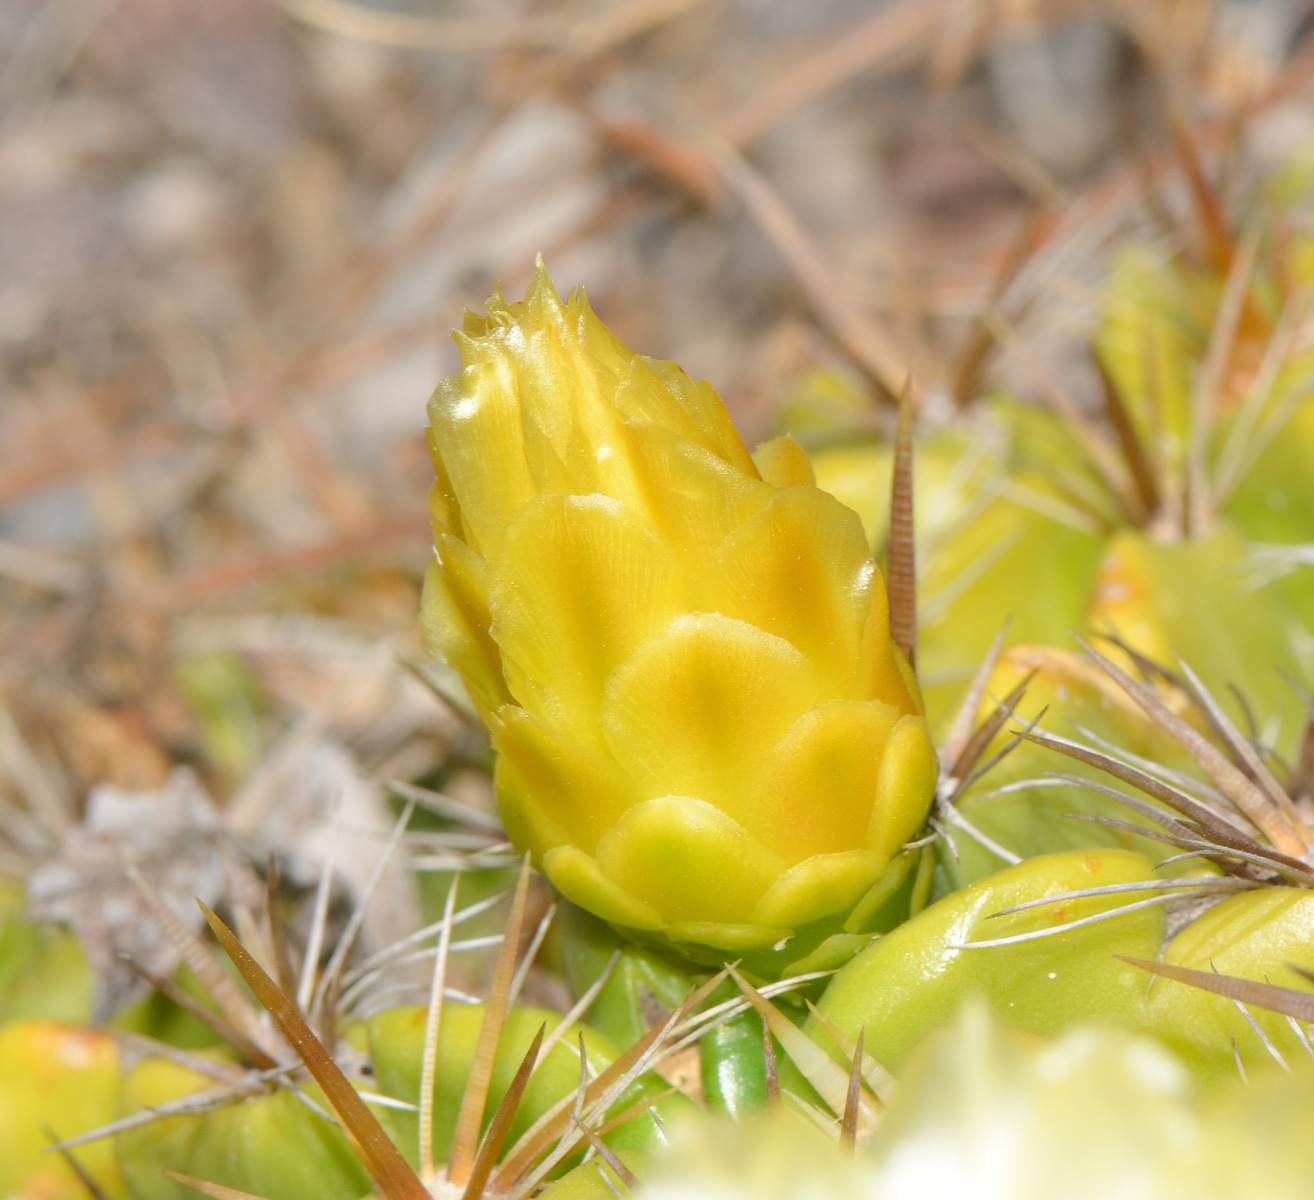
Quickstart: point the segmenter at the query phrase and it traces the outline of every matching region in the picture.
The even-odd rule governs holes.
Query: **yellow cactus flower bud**
[[[565,896],[618,926],[653,939],[732,953],[761,949],[829,917],[835,929],[924,822],[938,773],[915,679],[890,637],[885,590],[857,516],[815,485],[806,453],[790,439],[779,439],[750,456],[715,391],[668,364],[633,354],[596,318],[579,290],[563,303],[541,266],[522,304],[493,299],[456,334],[465,369],[441,383],[430,403],[430,442],[438,478],[430,500],[437,550],[426,579],[422,621],[427,647],[461,674],[499,752],[495,785],[507,830]]]

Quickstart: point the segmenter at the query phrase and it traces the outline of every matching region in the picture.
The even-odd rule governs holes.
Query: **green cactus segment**
[[[984,1167],[1000,1196],[1116,1197],[1221,1196],[1211,1187],[1199,1192],[1162,1192],[1149,1183],[1163,1158],[1195,1145],[1198,1124],[1185,1071],[1161,1046],[1116,1029],[1088,1027],[1053,1042],[1001,1027],[980,1005],[968,1005],[954,1025],[927,1038],[915,1049],[901,1078],[898,1096],[878,1131],[872,1148],[877,1169],[901,1195],[897,1181],[934,1169],[938,1185],[927,1194],[958,1195],[969,1193]]]
[[[1032,743],[1023,743],[1012,750],[957,802],[956,808],[968,822],[1001,849],[1021,858],[1091,846],[1131,848],[1158,862],[1176,851],[1152,839],[1076,818],[1072,815],[1126,820],[1129,812],[1115,800],[1099,792],[1043,778],[1053,772],[1086,778],[1107,786],[1113,781],[1097,769]],[[1040,727],[1057,735],[1076,739],[1081,729],[1124,750],[1190,775],[1197,771],[1189,757],[1096,668],[1075,654],[1042,646],[1018,646],[1004,654],[993,676],[983,714],[1026,677],[1035,671],[1015,715],[988,750],[995,753],[1012,742],[1012,729],[1043,716]],[[937,893],[941,895],[983,878],[1006,866],[1008,861],[968,833],[951,825],[952,845],[943,840],[935,846],[939,862]],[[1193,867],[1168,868],[1175,875]]]
[[[1140,883],[1156,878],[1151,861],[1132,851],[1103,849],[1039,856],[948,896],[870,947],[836,975],[818,1006],[821,1013],[853,1037],[864,1028],[868,1050],[896,1072],[918,1039],[948,1022],[965,999],[979,995],[1003,1024],[1022,1032],[1050,1035],[1085,1021],[1103,1022],[1156,1037],[1178,1052],[1195,1077],[1205,1082],[1235,1076],[1233,1043],[1247,1071],[1272,1062],[1270,1052],[1233,1002],[1147,974],[1114,956],[1156,960],[1299,988],[1310,987],[1287,964],[1314,965],[1314,893],[1290,889],[1269,889],[1226,897],[1166,944],[1163,908],[1140,909],[1102,922],[1011,945],[965,950],[966,945],[1059,926],[1145,898],[1144,893],[1063,900],[1064,892],[1117,884]],[[1284,1017],[1257,1012],[1252,1015],[1265,1036],[1291,1061],[1305,1053]],[[1000,917],[991,915],[1021,903],[1051,897],[1055,904]]]
[[[255,674],[239,655],[225,651],[191,654],[180,660],[176,668],[176,678],[181,692],[196,720],[201,747],[208,761],[233,779],[242,779],[258,760],[265,746],[261,723],[268,705]]]
[[[25,895],[18,886],[0,881],[0,1020],[37,1019],[83,1024],[90,1020],[94,1000],[95,978],[88,958],[76,936],[63,926],[34,922],[24,914]]]
[[[705,1034],[699,1044],[704,1096],[709,1108],[737,1118],[764,1109],[767,1099],[762,1020],[750,1010],[726,1021]]]
[[[509,1148],[530,1125],[564,1097],[575,1093],[580,1083],[579,1038],[582,1033],[591,1073],[597,1074],[618,1057],[619,1050],[608,1037],[582,1024],[574,1028],[541,1059],[523,1096],[506,1143]],[[447,1006],[441,1016],[434,1094],[434,1156],[444,1162],[449,1153],[472,1054],[484,1016],[484,1005]],[[427,1010],[420,1007],[401,1007],[385,1011],[366,1022],[370,1052],[381,1093],[418,1105]],[[499,1042],[484,1117],[485,1126],[490,1120],[539,1028],[546,1024],[549,1037],[563,1019],[558,1012],[519,1006],[510,1011]],[[644,1113],[615,1130],[606,1140],[617,1146],[651,1148],[665,1142],[651,1113]],[[399,1147],[413,1164],[418,1163],[418,1117],[412,1112],[392,1111],[388,1117]],[[668,1089],[657,1076],[645,1076],[634,1083],[614,1108],[614,1114]],[[660,1103],[658,1111],[667,1115],[682,1107],[678,1096]]]
[[[103,1126],[116,1118],[120,1076],[119,1056],[112,1040],[101,1032],[46,1021],[24,1020],[0,1025],[0,1196],[17,1200],[84,1200],[86,1190],[72,1169],[58,1156],[47,1153],[52,1137],[70,1138]],[[83,1146],[75,1152],[79,1165],[114,1200],[125,1194],[111,1143],[104,1141]]]
[[[539,1194],[541,1200],[615,1200],[616,1195],[626,1195],[626,1182],[619,1178],[610,1165],[596,1157],[572,1170]],[[637,1149],[622,1149],[615,1151],[617,1158],[630,1174],[640,1179],[646,1178],[653,1163],[653,1154]]]
[[[1071,922],[1119,906],[1119,898],[1087,899],[992,919],[992,914],[1032,899],[1073,890],[1152,879],[1152,865],[1144,857],[1128,851],[1105,849],[1036,857],[941,900],[872,945],[835,976],[819,1004],[820,1011],[853,1037],[864,1027],[867,1051],[896,1072],[915,1043],[930,1030],[949,1023],[965,997],[982,994],[1002,1021],[1027,1033],[1052,1034],[1081,1021],[1106,1016],[1111,996],[1122,996],[1144,982],[1139,971],[1112,958],[1114,952],[1152,958],[1162,941],[1165,918],[1155,908],[1041,940],[987,950],[962,950],[959,946]]]
[[[1314,487],[1309,483],[1310,464],[1314,455],[1314,401],[1304,400],[1262,449],[1254,462],[1253,468],[1244,475],[1225,507],[1226,515],[1256,540],[1265,543],[1294,544],[1307,543],[1314,534]],[[1308,389],[1314,380],[1305,380],[1303,387]]]
[[[974,415],[979,429],[935,431],[918,439],[915,452],[915,507],[919,570],[918,668],[931,726],[943,720],[1005,622],[1012,642],[1068,645],[1071,630],[1083,628],[1102,553],[1100,527],[1078,513],[1041,464],[1059,461],[1067,484],[1087,474],[1070,431],[1050,413],[1001,398]],[[882,555],[887,537],[891,462],[889,446],[874,444],[829,447],[812,453],[819,485],[859,513],[875,554]]]
[[[1179,1062],[1150,1041],[1116,1029],[1087,1027],[1050,1042],[1002,1029],[978,1007],[969,1007],[955,1026],[928,1038],[915,1052],[901,1080],[899,1095],[873,1141],[873,1164],[880,1195],[969,1195],[987,1177],[1001,1196],[1144,1197],[1204,1200],[1304,1200],[1314,1177],[1314,1093],[1309,1062],[1293,1064],[1293,1074],[1276,1072],[1197,1096]]]
[[[161,992],[153,992],[121,1011],[109,1022],[112,1028],[149,1037],[175,1047],[187,1050],[212,1049],[222,1045],[218,1035],[195,1015]],[[184,992],[207,1007],[213,1007],[213,1001],[204,985],[186,963],[181,963],[172,974],[172,981]]]
[[[1135,245],[1125,249],[1115,258],[1105,287],[1103,319],[1095,337],[1095,352],[1126,409],[1130,423],[1142,445],[1159,447],[1169,474],[1181,477],[1191,417],[1192,370],[1205,354],[1215,310],[1221,295],[1221,279],[1200,274],[1188,281],[1178,264]]]
[[[1292,964],[1314,970],[1314,894],[1306,890],[1274,888],[1229,897],[1190,923],[1165,946],[1160,956],[1166,963],[1310,991],[1311,982],[1292,968]],[[1232,1050],[1233,1041],[1248,1071],[1273,1064],[1271,1056],[1235,1003],[1212,994],[1156,976],[1148,988],[1145,1029],[1174,1049],[1193,1070],[1206,1077],[1231,1077],[1235,1072]],[[1250,1014],[1286,1062],[1295,1063],[1308,1054],[1285,1018],[1255,1009]]]
[[[371,1190],[370,1181],[338,1124],[312,1110],[299,1096],[280,1090],[200,1114],[169,1117],[119,1135],[116,1139],[120,1167],[135,1200],[193,1200],[195,1192],[161,1172],[170,1170],[274,1200],[357,1200]],[[125,1108],[130,1112],[167,1103],[213,1086],[213,1080],[170,1062],[149,1058],[130,1072],[124,1087]],[[303,1084],[305,1094],[327,1112],[325,1100],[313,1084]]]
[[[1142,653],[1173,668],[1175,655],[1191,666],[1240,728],[1248,728],[1248,718],[1235,693],[1240,692],[1266,740],[1282,754],[1294,753],[1306,712],[1300,695],[1282,675],[1303,679],[1309,667],[1310,640],[1314,633],[1314,608],[1300,610],[1286,591],[1263,578],[1262,567],[1240,530],[1222,523],[1203,537],[1173,544],[1161,543],[1138,531],[1123,531],[1110,540],[1092,601],[1088,625],[1093,631],[1114,633]]]
[[[563,975],[573,995],[582,996],[607,971],[611,971],[588,1012],[589,1025],[622,1046],[634,1044],[648,1032],[654,1015],[674,1010],[703,978],[687,963],[661,951],[623,940],[609,924],[567,901],[559,906],[557,924],[561,937]]]

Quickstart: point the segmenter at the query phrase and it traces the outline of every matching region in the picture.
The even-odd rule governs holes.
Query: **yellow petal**
[[[500,647],[508,686],[521,707],[560,726],[569,737],[596,752],[606,753],[598,726],[598,708],[607,675],[639,644],[665,627],[681,609],[681,572],[675,556],[644,523],[612,499],[545,494],[525,506],[507,528],[502,552],[493,570],[490,591],[494,638]]]
[[[673,392],[656,369],[660,364],[644,356],[632,355],[619,378],[614,403],[622,418],[631,424],[659,426],[684,441],[694,444],[714,455],[718,460],[735,469],[718,451],[719,447],[715,439],[709,438],[695,416],[679,399],[684,390],[683,384]]]
[[[920,690],[914,674],[890,635],[888,598],[882,575],[877,570],[872,577],[869,589],[869,606],[858,651],[858,678],[856,686],[859,698],[880,700],[907,712],[924,713]]]
[[[675,548],[687,565],[687,573],[695,584],[710,574],[712,559],[727,536],[770,502],[774,494],[771,487],[744,474],[696,442],[678,436],[660,425],[634,422],[625,429],[626,456],[631,465],[635,482],[636,501],[652,526]]]
[[[429,413],[441,462],[461,510],[471,547],[485,556],[495,549],[510,518],[538,492],[525,455],[517,382],[509,362],[505,358],[490,354],[440,383],[429,403]]]
[[[494,769],[493,779],[503,826],[517,848],[530,851],[535,865],[541,868],[544,856],[554,848],[570,844],[572,840],[568,831],[538,803],[532,786],[523,780],[516,765],[500,757]]]
[[[632,806],[642,799],[627,775],[608,757],[597,755],[570,740],[554,726],[510,704],[499,711],[492,742],[499,755],[495,777],[498,799],[508,834],[519,849],[531,849],[538,859],[551,846],[570,841],[592,854],[600,837]],[[546,842],[536,831],[536,814],[541,814],[563,833]]]
[[[890,735],[880,770],[875,808],[872,814],[868,840],[869,849],[891,858],[905,842],[913,839],[925,823],[938,777],[938,760],[923,717],[908,715],[900,720]]]
[[[544,857],[544,870],[556,888],[569,900],[597,916],[620,926],[641,930],[659,930],[665,923],[653,908],[639,900],[603,873],[595,860],[574,846],[561,846],[549,851]]]
[[[801,716],[764,766],[760,796],[744,825],[791,864],[816,855],[831,854],[865,845],[876,798],[881,762],[889,735],[902,714],[887,703],[839,700],[825,703]]]
[[[624,456],[620,452],[622,420],[609,398],[616,383],[559,318],[549,315],[550,305],[542,302],[532,286],[526,305],[530,314],[512,351],[517,365],[527,457],[540,491],[607,494],[626,503],[633,503],[633,486]]]
[[[488,630],[490,622],[487,595],[487,572],[482,560],[457,539],[444,534],[438,540],[436,552],[425,573],[420,618],[422,642],[427,653],[443,660],[460,674],[483,718],[511,699],[504,684],[500,653]]]
[[[771,886],[752,914],[752,923],[770,926],[795,928],[829,915],[848,911],[882,875],[889,861],[886,856],[863,850],[851,850],[846,852],[821,855],[805,860],[792,867]]]
[[[784,640],[722,615],[697,613],[679,619],[664,632],[641,645],[608,679],[603,704],[603,729],[613,755],[648,795],[697,795],[738,819],[748,809],[759,769],[793,722],[819,699],[816,681],[802,655]]]
[[[694,383],[677,364],[645,357],[644,361],[695,422],[701,431],[703,443],[716,454],[751,478],[759,478],[759,472],[719,396],[711,385],[705,381]]]
[[[864,934],[836,933],[823,940],[813,951],[789,964],[779,973],[782,979],[818,971],[834,970],[844,965],[870,944],[876,935]]]
[[[459,505],[442,460],[439,446],[433,428],[429,427],[425,432],[436,477],[429,494],[429,509],[435,540],[443,534],[463,536]]]
[[[868,589],[876,573],[858,517],[829,495],[814,488],[796,487],[781,491],[769,505],[728,537],[717,557],[719,611],[790,641],[825,675],[833,695],[851,696],[859,641],[870,602]]]
[[[564,320],[588,353],[596,360],[600,367],[618,380],[622,379],[638,357],[614,335],[592,310],[583,287],[577,287],[570,295],[564,310]]]
[[[669,925],[664,932],[670,942],[687,944],[692,947],[704,946],[732,955],[740,954],[769,947],[789,936],[792,931],[787,928],[770,928],[757,925],[707,922],[682,922]]]
[[[815,486],[816,479],[811,462],[806,451],[792,436],[784,435],[759,444],[752,456],[764,481],[778,488],[786,488],[796,486]]]
[[[630,810],[598,844],[597,862],[607,876],[662,914],[667,921],[706,921],[735,924],[744,922],[784,866],[780,858],[752,839],[740,825],[708,803],[698,799],[671,795],[645,802]]]

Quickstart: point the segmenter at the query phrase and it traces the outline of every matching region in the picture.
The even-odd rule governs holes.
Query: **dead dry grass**
[[[191,766],[243,835],[283,854],[337,803],[381,838],[390,823],[374,778],[430,779],[475,806],[488,802],[478,733],[405,669],[416,655],[417,584],[428,552],[424,399],[457,360],[445,332],[496,284],[521,289],[539,250],[561,284],[586,283],[596,307],[625,339],[715,382],[752,441],[771,430],[785,404],[814,403],[819,381],[855,399],[854,424],[884,429],[905,377],[931,420],[996,383],[1084,398],[1095,387],[1082,343],[1107,247],[1132,230],[1177,243],[1185,210],[1213,203],[1223,220],[1265,166],[1314,133],[1314,50],[1305,0],[824,0],[485,0],[11,0],[0,8],[0,388],[0,785],[8,804],[5,869],[21,874],[59,843],[96,785],[158,790],[178,765]],[[305,851],[301,882],[312,881],[324,855]]]

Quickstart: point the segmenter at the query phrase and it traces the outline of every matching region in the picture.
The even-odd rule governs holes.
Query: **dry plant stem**
[[[613,49],[630,40],[677,18],[709,1],[707,0],[624,0],[600,12],[594,12],[574,22],[564,48],[569,55],[579,58],[589,58]]]
[[[312,570],[345,557],[367,553],[392,542],[408,540],[430,529],[428,510],[416,511],[358,525],[311,545],[253,556],[204,568],[168,581],[144,598],[164,609],[186,609],[202,601],[234,592],[279,576]]]
[[[560,58],[535,56],[516,60],[512,76],[476,129],[470,134],[435,188],[435,196],[382,254],[375,255],[352,270],[338,305],[302,347],[250,387],[235,405],[245,423],[310,378],[323,355],[332,354],[347,320],[363,311],[395,268],[412,257],[446,223],[495,136],[519,105],[541,91],[558,89],[563,67],[567,72],[617,44],[675,18],[707,0],[631,0],[584,19],[544,17],[511,22],[440,20],[390,13],[339,0],[288,0],[287,6],[304,20],[349,36],[409,47],[427,44],[424,39],[433,34],[443,48],[456,49],[445,41],[487,37],[499,44],[527,30],[547,35],[542,49],[557,52]]]
[[[1190,985],[1239,1002],[1279,1013],[1307,1022],[1314,1022],[1314,996],[1307,992],[1277,986],[1164,963],[1123,956],[1118,956],[1122,960],[1156,975]],[[1293,969],[1310,978],[1308,973],[1293,965]]]
[[[183,1050],[153,1038],[123,1030],[111,1029],[111,1034],[118,1043],[138,1057],[159,1057],[216,1082],[238,1087],[247,1082],[250,1072],[234,1064],[206,1057],[200,1054]]]
[[[997,702],[995,709],[976,729],[953,761],[947,783],[953,788],[946,799],[966,788],[982,756],[1004,725],[1013,715],[1031,683],[1041,668],[1035,667],[1001,700]]]
[[[273,852],[268,857],[267,884],[265,900],[269,940],[277,970],[277,978],[280,988],[288,995],[295,995],[297,988],[297,975],[292,960],[280,899],[280,877]]]
[[[546,1030],[546,1021],[540,1027],[494,1115],[473,1166],[463,1196],[463,1200],[476,1200],[483,1195],[485,1186],[504,1143],[524,1092],[536,1063]]]
[[[52,779],[49,773],[24,739],[7,706],[0,699],[0,763],[13,782],[19,789],[31,813],[43,824],[46,833],[57,835],[72,827],[75,821],[70,805]]]
[[[361,1160],[386,1200],[429,1200],[429,1193],[301,1015],[292,999],[284,994],[213,911],[197,901],[217,939],[322,1090],[359,1151]]]
[[[170,980],[151,971],[129,955],[120,953],[119,958],[126,963],[144,980],[206,1026],[241,1055],[247,1062],[261,1070],[271,1069],[279,1065],[276,1059],[233,1024],[201,1003]]]
[[[840,1114],[846,1111],[849,1088],[848,1073],[839,1067],[828,1054],[782,1014],[733,968],[727,968],[731,976],[791,1059],[805,1075],[833,1112]],[[859,1109],[865,1128],[873,1128],[885,1107],[882,1097],[864,1093],[859,1096]]]
[[[1152,460],[1141,442],[1115,382],[1097,354],[1093,359],[1101,382],[1106,414],[1120,445],[1131,476],[1132,490],[1122,493],[1126,510],[1141,527],[1146,527],[1159,511],[1162,501],[1160,482]]]
[[[957,409],[965,411],[976,397],[982,374],[996,339],[989,317],[998,311],[1008,290],[1042,245],[1048,230],[1047,214],[1042,210],[1031,214],[997,272],[987,297],[965,341],[957,362],[952,372],[952,398]]]
[[[109,1200],[108,1195],[92,1175],[88,1173],[69,1148],[59,1144],[58,1136],[48,1124],[42,1127],[51,1145],[51,1149],[58,1154],[75,1177],[80,1185],[92,1200]]]
[[[852,1056],[852,1063],[847,1094],[841,1122],[840,1145],[851,1152],[856,1151],[857,1133],[863,1082],[862,1066],[865,1037],[865,1028],[859,1030],[856,1046]]]
[[[203,1180],[178,1172],[162,1168],[163,1174],[185,1185],[212,1197],[216,1200],[264,1200],[264,1198],[248,1192]]]
[[[134,864],[125,864],[124,873],[145,901],[175,947],[214,1001],[225,1019],[272,1058],[275,1050],[249,1001],[215,958],[208,947],[192,934],[163,900]]]
[[[1234,752],[1242,769],[1259,785],[1296,831],[1302,832],[1301,818],[1290,798],[1246,737],[1240,733],[1190,666],[1176,655],[1179,667],[1189,683],[1193,697],[1205,710],[1227,746]]]
[[[458,872],[453,878],[446,901],[427,1012],[419,1101],[419,1142],[420,1176],[427,1187],[432,1184],[436,1173],[433,1151],[433,1098],[437,1061],[438,1041],[453,917],[460,878]]]
[[[1256,223],[1248,231],[1231,263],[1211,333],[1207,352],[1191,397],[1191,422],[1187,464],[1188,502],[1185,509],[1188,519],[1185,535],[1201,535],[1209,530],[1213,519],[1206,461],[1210,433],[1215,424],[1214,417],[1225,373],[1233,355],[1237,334],[1254,273],[1262,228]]]
[[[580,57],[593,56],[698,6],[707,0],[630,0],[589,19],[547,15],[506,20],[455,17],[443,18],[388,12],[347,0],[279,0],[280,7],[293,18],[341,36],[398,49],[428,49],[451,53],[487,54],[520,51],[553,51]]]
[[[855,364],[889,395],[898,396],[911,377],[907,363],[888,333],[862,311],[862,307],[840,280],[840,276],[788,206],[767,180],[731,149],[725,148],[718,156],[724,180],[796,275],[821,321]]]
[[[463,1187],[469,1182],[474,1165],[480,1126],[489,1088],[498,1041],[509,1004],[510,988],[515,972],[530,880],[530,862],[526,854],[516,889],[504,937],[490,986],[486,1009],[455,1128],[447,1173],[448,1181],[456,1187]]]
[[[900,402],[895,442],[887,552],[887,583],[891,637],[915,670],[917,632],[912,429],[912,402],[906,380]]]
[[[362,892],[359,900],[335,946],[316,992],[310,1014],[322,1030],[330,1037],[346,964],[356,944],[369,905],[394,857],[417,804],[414,800],[408,800],[392,830],[389,839]]]
[[[864,1078],[872,1092],[879,1095],[888,1105],[897,1090],[897,1080],[885,1067],[864,1050],[861,1056],[857,1054],[858,1043],[819,1010],[814,1001],[808,1000],[807,1004],[811,1017],[816,1020],[846,1056],[860,1059]]]
[[[751,143],[793,111],[863,73],[882,65],[890,69],[901,69],[921,55],[950,4],[950,0],[906,0],[883,11],[802,60],[767,89],[723,120],[716,132],[730,144],[741,147]]]
[[[1154,719],[1159,726],[1196,760],[1217,785],[1273,844],[1281,852],[1303,861],[1311,850],[1307,841],[1266,794],[1201,735],[1169,710],[1152,690],[1130,678],[1120,668],[1078,637],[1078,641],[1095,662]]]
[[[728,198],[726,186],[716,164],[703,147],[688,140],[677,137],[649,122],[640,120],[613,121],[586,109],[588,116],[599,136],[609,147],[629,155],[661,177],[675,183],[706,207],[719,210]]]
[[[763,1021],[763,1055],[764,1059],[766,1103],[768,1112],[777,1112],[781,1103],[781,1092],[774,1043],[770,1029]]]
[[[311,26],[348,38],[394,48],[439,50],[451,53],[484,53],[514,50],[542,50],[559,46],[566,29],[560,19],[543,18],[514,21],[492,21],[476,18],[434,18],[417,15],[386,12],[347,0],[279,0],[280,6],[288,15]]]
[[[580,1132],[597,1154],[618,1177],[626,1187],[632,1190],[638,1187],[640,1181],[602,1140],[600,1134],[581,1125]]]
[[[956,712],[948,734],[941,748],[941,757],[946,779],[952,782],[958,777],[959,767],[977,724],[977,716],[992,676],[1003,650],[1011,620],[1005,620],[980,666]]]
[[[1200,151],[1189,126],[1178,105],[1169,100],[1168,124],[1170,134],[1193,198],[1205,227],[1208,249],[1216,267],[1225,272],[1230,272],[1236,250],[1217,192],[1207,177]]]
[[[720,973],[689,996],[664,1024],[655,1027],[623,1052],[618,1058],[589,1083],[581,1103],[592,1104],[650,1054],[655,1046],[670,1034],[673,1029],[722,982],[725,973]],[[495,1194],[507,1192],[517,1181],[522,1179],[543,1153],[569,1127],[571,1112],[568,1097],[529,1129],[508,1153],[492,1182],[491,1191]]]

